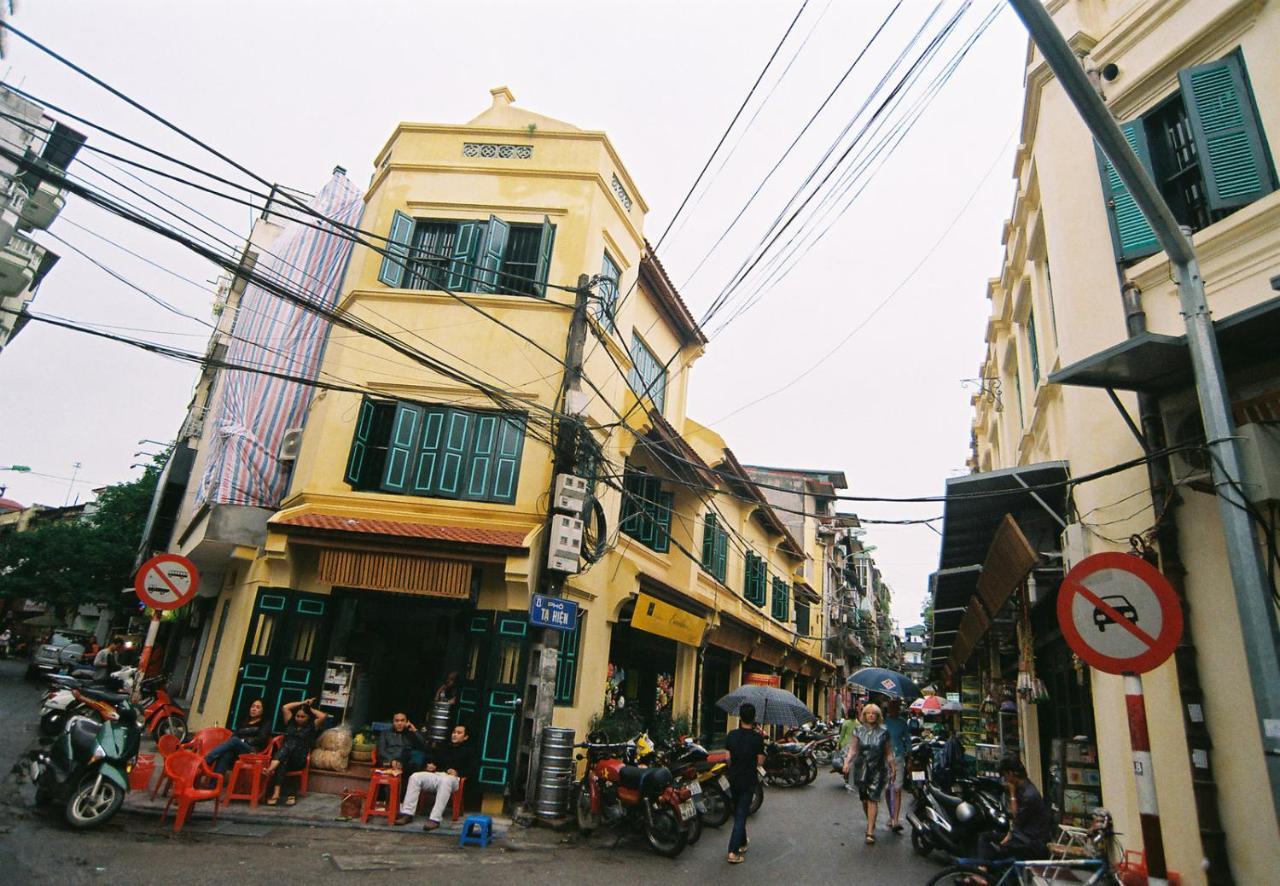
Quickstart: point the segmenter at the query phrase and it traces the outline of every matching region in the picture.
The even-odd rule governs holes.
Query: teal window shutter
[[[668,552],[670,548],[671,532],[671,524],[673,508],[673,493],[658,491],[655,517],[655,528],[653,550],[663,553]]]
[[[372,426],[375,407],[374,403],[366,398],[361,403],[344,478],[347,483],[354,487],[361,487],[364,483],[364,470],[368,449],[370,431]]]
[[[611,331],[615,329],[616,318],[615,314],[618,297],[618,289],[620,278],[620,269],[606,252],[602,258],[601,278],[610,282],[606,283],[602,282],[599,288],[599,295],[600,303],[598,319]]]
[[[644,497],[645,479],[643,474],[628,471],[624,477],[624,492],[621,508],[619,526],[621,532],[638,539],[641,535],[644,516],[643,501]]]
[[[783,622],[789,621],[789,611],[788,588],[786,580],[780,577],[774,577],[773,584],[772,616],[776,619]]]
[[[448,267],[447,286],[450,290],[467,292],[472,291],[477,250],[486,225],[480,222],[465,222],[458,225],[457,234],[455,238]]]
[[[795,606],[795,616],[796,632],[800,635],[806,637],[810,635],[810,607],[808,603],[803,603],[797,599]]]
[[[1034,313],[1032,309],[1028,314],[1026,329],[1028,344],[1029,359],[1033,388],[1038,386],[1040,379],[1040,367]]]
[[[664,411],[667,380],[665,367],[643,341],[637,331],[633,330],[630,353],[633,365],[628,374],[628,383],[637,396],[647,395],[660,414]]]
[[[413,457],[417,444],[418,434],[424,408],[411,404],[397,403],[381,486],[384,491],[404,493],[408,488]]]
[[[414,225],[413,219],[397,209],[393,214],[393,218],[378,278],[380,282],[394,288],[400,287],[403,279]]]
[[[555,694],[555,705],[571,706],[574,702],[578,673],[579,652],[586,613],[579,610],[575,629],[562,634],[559,652]]]
[[[535,278],[537,282],[537,291],[542,297],[546,297],[546,287],[555,235],[555,228],[550,221],[549,217],[545,216],[542,224]]]
[[[423,427],[415,467],[412,494],[429,495],[434,494],[444,423],[448,411],[442,407],[432,407],[425,410],[423,418]]]
[[[510,232],[509,225],[491,214],[488,221],[478,262],[479,266],[473,291],[489,293],[494,292],[497,286],[498,273],[501,268]]]
[[[1150,225],[1112,165],[1099,148],[1095,146],[1101,173],[1104,196],[1107,206],[1114,248],[1117,262],[1126,262],[1161,251],[1159,243]],[[1120,129],[1148,172],[1153,171],[1143,122],[1139,119],[1121,125]]]
[[[717,526],[714,537],[715,543],[713,574],[721,583],[725,582],[727,574],[727,554],[728,540],[727,531]]]
[[[489,500],[500,503],[510,503],[515,500],[525,431],[525,416],[506,414],[501,417],[498,428],[498,436],[494,464],[492,485]]]
[[[701,556],[701,566],[711,572],[714,561],[716,519],[714,513],[707,513],[704,518],[704,529]]]
[[[464,468],[467,462],[472,435],[472,423],[475,414],[464,410],[450,409],[445,419],[439,471],[436,483],[436,494],[448,497],[460,497],[464,478]]]
[[[479,414],[474,423],[474,438],[469,452],[463,498],[470,500],[484,500],[488,498],[492,484],[494,460],[497,438],[497,428],[500,418],[497,414]]]
[[[1182,94],[1198,150],[1206,186],[1208,205],[1211,210],[1224,210],[1246,205],[1275,190],[1265,145],[1247,78],[1240,56],[1233,54],[1219,61],[1182,70],[1179,75]]]

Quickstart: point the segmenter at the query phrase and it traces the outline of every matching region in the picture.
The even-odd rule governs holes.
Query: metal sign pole
[[[1127,673],[1123,676],[1131,744],[1132,761],[1135,777],[1148,883],[1152,886],[1168,886],[1167,871],[1159,814],[1156,788],[1145,707],[1142,677],[1136,674]]]
[[[158,610],[152,616],[144,642],[137,667],[139,678],[135,683],[135,687],[141,684],[141,675],[145,675],[153,650],[161,619]]]

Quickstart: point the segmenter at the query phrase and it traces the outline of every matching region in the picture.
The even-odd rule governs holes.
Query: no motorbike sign
[[[1088,557],[1075,566],[1064,579],[1058,593],[1057,610],[1060,628],[1071,649],[1091,666],[1111,674],[1140,674],[1156,668],[1170,656],[1182,636],[1183,621],[1180,604],[1168,580],[1155,568],[1138,556],[1108,551]]]
[[[199,585],[199,576],[195,565],[188,558],[175,554],[161,554],[150,559],[139,569],[135,581],[135,592],[146,605],[157,610],[173,610],[185,605],[195,594]]]

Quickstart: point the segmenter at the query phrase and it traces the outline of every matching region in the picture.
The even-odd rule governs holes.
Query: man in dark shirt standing
[[[1032,859],[1048,857],[1047,844],[1051,835],[1052,822],[1049,810],[1036,786],[1029,780],[1024,765],[1015,757],[1007,757],[1000,762],[998,770],[1009,789],[1011,800],[1012,825],[1007,835],[993,831],[983,835],[978,844],[978,856],[985,861],[1007,858]]]
[[[739,709],[740,726],[728,734],[724,745],[730,754],[728,773],[731,801],[734,812],[734,824],[729,843],[727,861],[733,865],[744,861],[743,853],[748,847],[746,824],[752,797],[759,778],[759,769],[764,763],[764,741],[762,736],[755,728],[756,711],[754,705],[745,702]]]

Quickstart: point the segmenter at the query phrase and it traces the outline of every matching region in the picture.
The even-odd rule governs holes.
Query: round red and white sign
[[[175,554],[160,554],[147,561],[139,570],[135,579],[135,590],[140,599],[149,607],[159,610],[173,610],[185,605],[195,594],[199,586],[199,575],[194,563],[186,557]]]
[[[1154,669],[1170,656],[1181,638],[1183,619],[1179,601],[1167,579],[1154,567],[1138,556],[1108,551],[1087,557],[1069,572],[1059,589],[1057,607],[1059,625],[1068,644],[1079,657],[1095,668],[1111,674],[1140,674]]]

